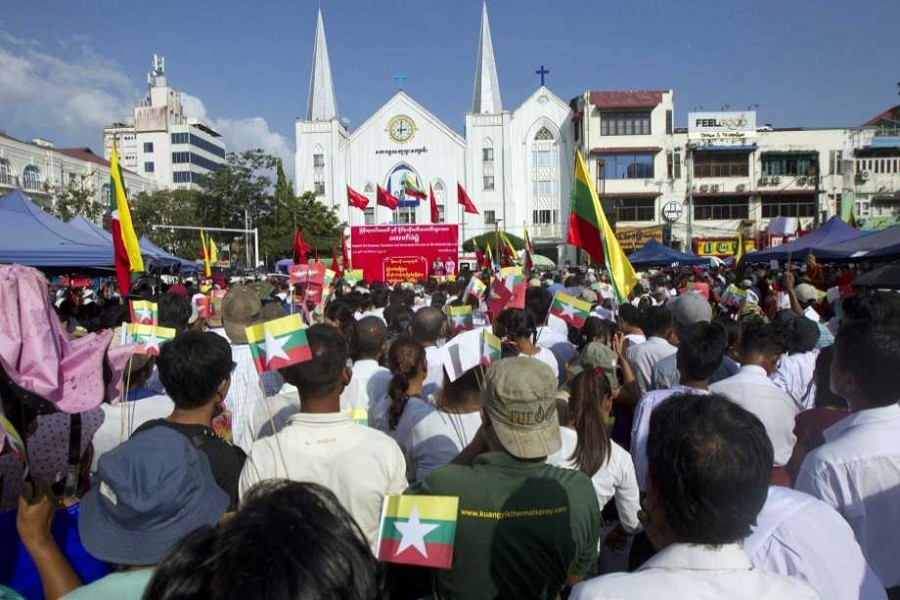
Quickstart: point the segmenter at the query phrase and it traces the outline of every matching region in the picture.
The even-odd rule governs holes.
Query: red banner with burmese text
[[[441,275],[458,275],[458,226],[454,224],[439,224],[407,225],[383,225],[356,226],[351,228],[351,254],[354,268],[362,270],[367,281],[385,281],[392,284],[401,281],[420,281],[434,274],[435,265],[440,262]]]

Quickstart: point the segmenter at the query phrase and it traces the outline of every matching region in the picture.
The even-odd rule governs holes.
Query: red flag
[[[377,205],[383,206],[393,210],[397,208],[399,201],[396,197],[392,195],[386,190],[380,186],[377,187],[376,201]]]
[[[476,259],[476,263],[479,270],[489,265],[487,261],[486,257],[483,251],[479,248],[475,251]]]
[[[365,210],[369,202],[368,198],[362,194],[359,193],[354,190],[348,185],[347,188],[348,202],[350,206],[357,208],[361,210]]]
[[[293,246],[294,264],[299,264],[306,261],[309,250],[309,246],[304,241],[301,231],[298,229],[295,234],[295,238]]]
[[[348,247],[346,237],[342,230],[342,237],[341,241],[342,247],[342,265],[343,271],[349,270],[349,258]]]
[[[464,212],[474,214],[479,214],[477,209],[471,200],[462,186],[458,182],[458,204],[464,206]]]
[[[339,274],[341,271],[338,264],[336,249],[333,249],[333,254],[331,266],[331,270],[335,272],[335,274]]]
[[[430,205],[431,215],[431,223],[438,223],[439,221],[440,215],[436,201],[432,186],[429,186]]]

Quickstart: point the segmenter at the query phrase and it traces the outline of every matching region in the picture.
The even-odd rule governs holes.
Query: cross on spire
[[[535,74],[539,75],[541,80],[541,86],[543,87],[545,84],[545,76],[551,72],[547,69],[545,69],[544,65],[541,65],[540,69],[535,71]]]
[[[407,79],[407,76],[401,72],[398,72],[394,78],[397,82],[398,88],[399,90],[403,90],[403,81]]]

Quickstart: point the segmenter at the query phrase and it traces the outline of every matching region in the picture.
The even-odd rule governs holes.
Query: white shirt
[[[771,486],[767,499],[751,535],[743,541],[743,547],[754,566],[765,571],[799,578],[811,585],[823,600],[886,600],[885,588],[869,566],[846,521],[831,507],[807,494],[779,486]]]
[[[423,385],[423,397],[429,401],[434,403],[434,398],[443,386],[444,378],[444,372],[441,352],[437,346],[426,346],[427,375]]]
[[[624,335],[624,339],[629,341],[629,347],[639,345],[647,340],[646,336],[642,334],[633,333],[629,333]]]
[[[641,529],[637,514],[640,509],[638,488],[633,464],[630,455],[614,441],[611,440],[610,453],[607,461],[591,478],[601,509],[614,497],[620,521],[626,532],[634,533]],[[567,427],[560,427],[561,447],[557,452],[547,458],[547,463],[558,467],[577,470],[575,463],[571,459],[577,444],[577,431]]]
[[[311,414],[301,413],[291,417],[286,428],[275,435],[258,440],[253,444],[241,475],[239,489],[241,499],[256,482],[276,478],[318,483],[331,490],[360,526],[373,548],[376,542],[383,499],[387,495],[400,493],[407,487],[405,458],[395,441],[382,433],[367,427],[353,423],[348,415],[340,413]]]
[[[646,491],[646,478],[648,471],[647,448],[647,441],[651,414],[656,407],[671,396],[679,393],[698,394],[709,394],[708,391],[676,384],[671,389],[651,391],[643,395],[636,407],[633,419],[631,442],[631,456],[634,463],[638,486],[641,491]]]
[[[93,454],[91,473],[96,472],[99,458],[104,454],[129,439],[134,431],[146,422],[167,417],[173,412],[174,402],[166,395],[162,394],[128,402],[119,402],[116,406],[104,403],[99,406],[104,415],[104,420],[92,438]]]
[[[412,434],[413,427],[436,410],[432,405],[417,397],[408,398],[396,427],[392,429],[389,423],[389,410],[392,400],[390,396],[385,395],[375,406],[369,416],[369,426],[383,432],[395,440],[403,451],[407,467],[407,479],[411,482],[416,481],[416,475],[418,468],[418,462],[421,457],[417,454]]]
[[[482,423],[480,411],[468,413],[450,413],[435,409],[411,427],[410,440],[415,470],[413,481],[420,482],[430,473],[436,469],[449,463],[471,442]]]
[[[352,409],[363,409],[368,410],[386,394],[391,378],[390,370],[380,366],[376,360],[364,359],[353,363],[351,381],[341,394],[340,400],[341,410]]]
[[[810,352],[783,355],[778,368],[770,377],[776,385],[790,395],[797,407],[796,413],[814,406],[816,387],[814,378],[815,366],[819,351],[815,350]]]
[[[559,333],[548,326],[542,326],[537,329],[537,336],[536,345],[550,350],[556,360],[557,367],[558,379],[564,379],[567,363],[577,356],[577,350],[574,344],[569,341],[566,336]],[[564,381],[559,381],[560,385]]]
[[[655,555],[633,573],[615,573],[588,580],[575,586],[569,600],[657,600],[683,599],[688,600],[798,600],[818,598],[814,590],[798,579],[756,570],[738,544],[728,544],[714,547],[691,544],[672,544]]]
[[[900,585],[900,478],[900,406],[893,404],[886,407],[863,410],[852,414],[828,428],[824,433],[826,443],[808,454],[803,463],[795,485],[796,489],[812,494],[835,508],[849,523],[869,563],[887,588]]]
[[[653,367],[659,360],[677,352],[677,348],[666,340],[653,335],[644,342],[636,346],[629,346],[625,354],[631,365],[638,383],[642,392],[649,391],[651,384]]]
[[[292,416],[301,412],[301,407],[299,395],[297,388],[289,384],[285,384],[286,390],[279,394],[265,398],[255,405],[252,414],[252,428],[254,440],[269,436],[285,427]]]
[[[791,456],[796,439],[793,432],[796,407],[791,397],[772,382],[763,368],[755,365],[743,365],[736,375],[720,381],[710,386],[710,391],[726,395],[731,400],[757,416],[763,424],[773,446],[774,454],[774,465],[779,466],[786,465]]]
[[[233,443],[248,452],[254,441],[253,420],[254,407],[264,398],[263,389],[266,396],[277,394],[283,384],[283,380],[277,372],[267,372],[260,376],[256,369],[249,345],[232,345],[232,359],[237,365],[231,375],[231,385],[224,402],[232,414]]]
[[[525,356],[542,362],[548,366],[552,370],[554,377],[558,383],[559,377],[559,368],[555,356],[548,348],[538,347],[538,352],[533,355],[520,354],[520,356]]]

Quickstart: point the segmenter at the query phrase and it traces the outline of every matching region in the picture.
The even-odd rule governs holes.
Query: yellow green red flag
[[[173,340],[176,334],[176,330],[172,328],[160,327],[155,325],[136,323],[126,323],[123,330],[124,343],[137,343],[138,347],[135,351],[136,354],[145,354],[151,356],[155,356],[159,354],[161,344]]]
[[[550,309],[550,313],[558,317],[579,330],[584,326],[586,320],[590,314],[591,307],[590,303],[576,298],[559,290],[554,297]]]
[[[462,331],[474,329],[474,317],[472,307],[467,305],[461,306],[452,306],[448,308],[448,314],[451,326],[451,330],[455,333]]]
[[[452,564],[459,501],[458,497],[433,496],[392,495],[384,498],[377,547],[378,557],[381,561],[444,569],[449,569]]]
[[[259,373],[283,368],[298,363],[312,359],[302,318],[298,313],[291,315],[246,328],[247,337],[254,363]]]
[[[114,259],[118,286],[123,297],[130,292],[131,275],[145,271],[138,239],[135,232],[124,184],[116,145],[113,140],[111,151],[110,164],[110,174],[111,232],[113,240]]]
[[[158,325],[158,306],[155,302],[144,300],[132,300],[129,302],[130,308],[131,322],[137,324]]]

